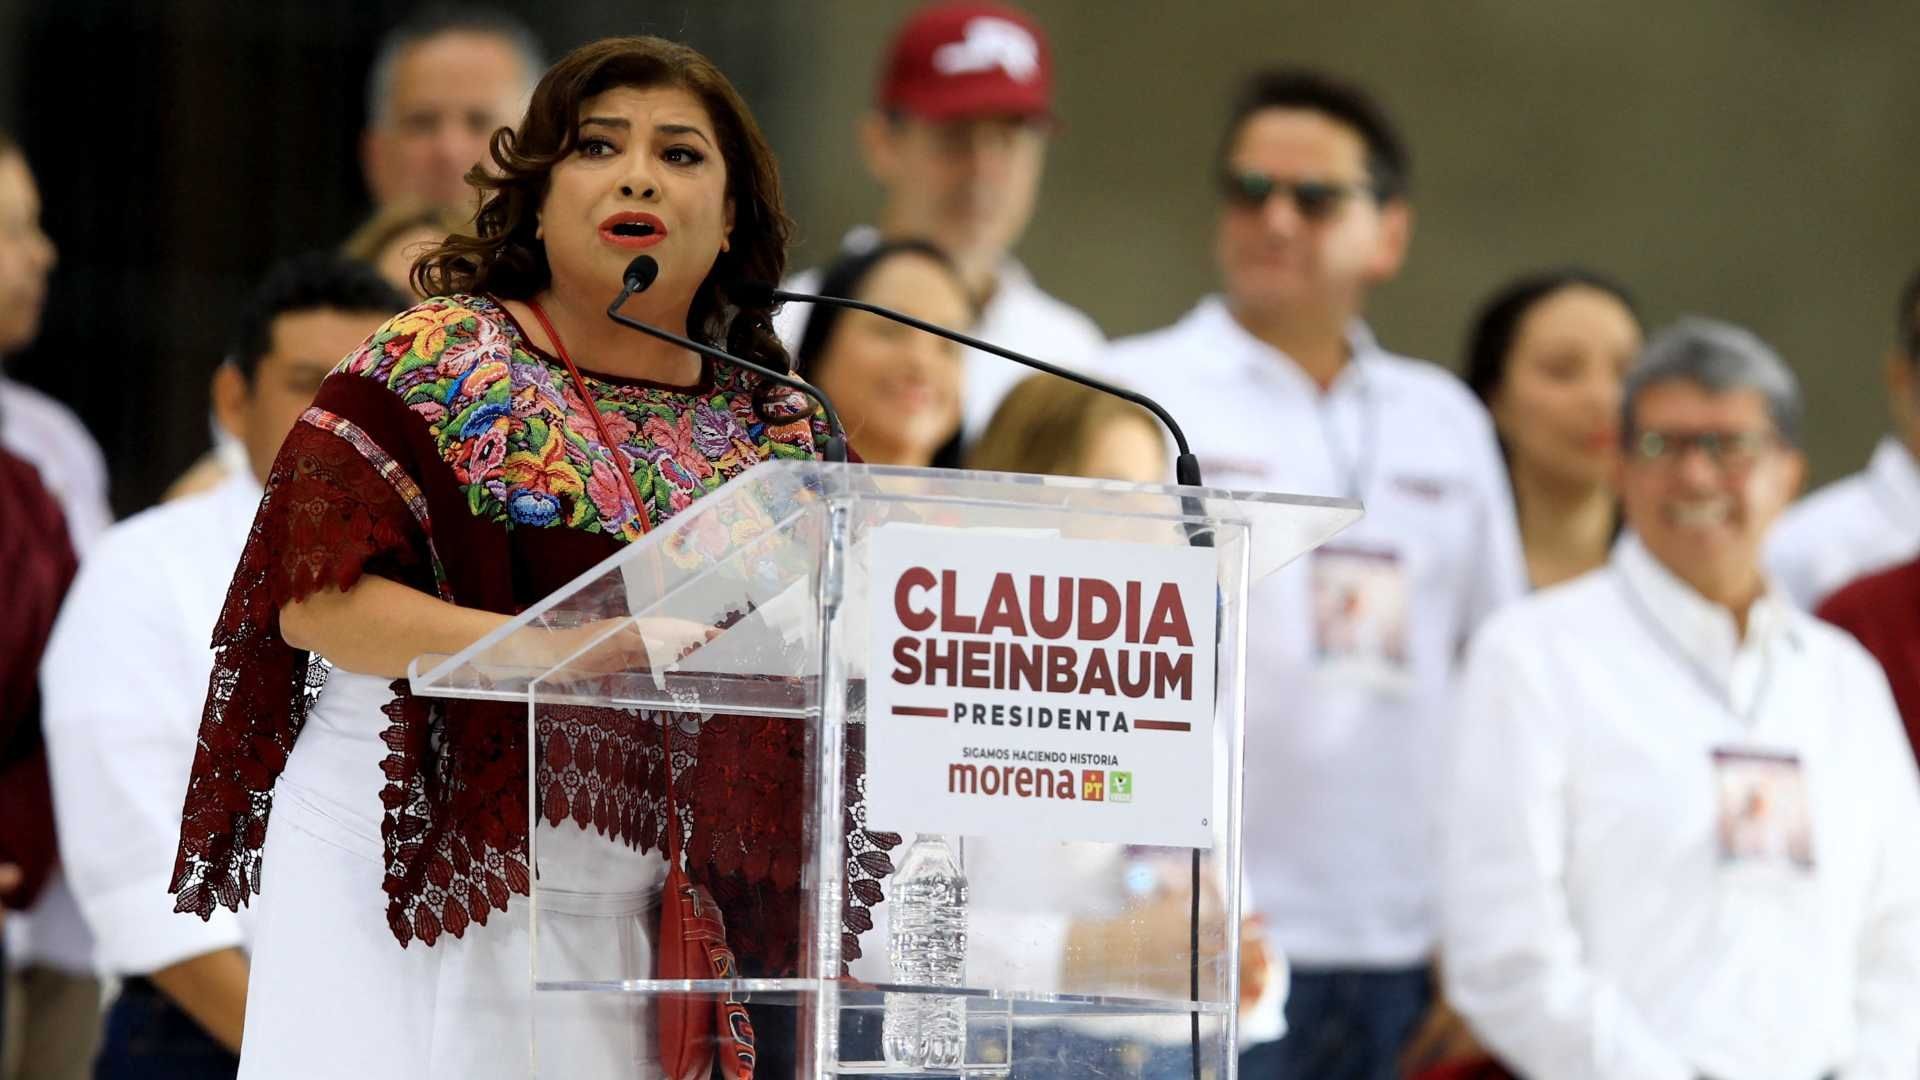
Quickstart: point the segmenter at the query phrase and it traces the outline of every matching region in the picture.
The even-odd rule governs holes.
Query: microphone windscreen
[[[745,308],[770,308],[774,302],[773,294],[776,286],[766,282],[748,280],[735,283],[728,289],[735,303]]]
[[[624,273],[623,282],[629,293],[644,292],[657,278],[659,271],[659,264],[651,255],[641,254],[630,261]]]

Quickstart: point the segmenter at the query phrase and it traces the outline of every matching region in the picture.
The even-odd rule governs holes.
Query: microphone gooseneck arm
[[[1148,396],[1065,367],[1053,364],[879,305],[848,298],[788,291],[765,283],[749,282],[741,289],[758,307],[788,301],[818,304],[866,312],[1132,402],[1154,415],[1172,436],[1178,452],[1174,463],[1177,484],[1194,488],[1202,485],[1201,470],[1182,429],[1165,408]],[[1190,858],[1189,953],[1189,988],[1192,1000],[1200,1000],[1200,900],[1202,875],[1200,849],[1194,848]],[[1202,1076],[1200,1012],[1191,1013],[1190,1036],[1192,1077],[1197,1080]],[[1213,528],[1202,519],[1185,524],[1189,547],[1205,548],[1214,547]],[[1192,517],[1205,519],[1205,508],[1199,497],[1184,492],[1179,498],[1184,511]],[[1222,617],[1221,608],[1216,607],[1216,621]]]
[[[1159,420],[1172,436],[1178,452],[1175,462],[1176,481],[1182,485],[1197,486],[1201,484],[1200,470],[1182,429],[1165,408],[1148,396],[1065,367],[1050,363],[882,306],[854,299],[794,292],[777,288],[764,288],[761,293],[776,301],[796,301],[859,310],[956,342],[1127,400],[1147,410]]]
[[[692,351],[710,359],[742,368],[772,382],[797,390],[818,403],[825,415],[830,434],[821,454],[826,461],[844,463],[847,459],[847,438],[838,413],[830,399],[823,391],[798,377],[743,358],[623,314],[620,309],[634,294],[645,290],[658,274],[658,264],[651,256],[637,256],[624,275],[623,288],[606,310],[606,314],[615,323]]]

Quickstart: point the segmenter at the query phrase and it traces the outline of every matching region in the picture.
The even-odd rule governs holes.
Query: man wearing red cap
[[[974,332],[986,340],[1075,367],[1090,363],[1104,344],[1100,330],[1086,315],[1042,291],[1010,253],[1030,221],[1044,164],[1051,117],[1052,60],[1044,33],[1025,12],[990,3],[937,3],[918,10],[897,32],[879,80],[875,108],[862,119],[858,133],[868,170],[884,191],[876,226],[857,227],[842,241],[845,252],[860,251],[885,238],[919,237],[936,243],[955,260],[981,312]],[[985,354],[969,354],[964,395],[964,435],[977,436],[1008,389],[1027,371],[1011,362]],[[804,333],[807,307],[789,304],[776,321],[777,332],[792,348]],[[797,274],[786,286],[797,291],[816,291],[818,271]]]

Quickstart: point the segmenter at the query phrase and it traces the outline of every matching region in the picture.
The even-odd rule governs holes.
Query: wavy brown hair
[[[460,211],[421,201],[403,199],[378,209],[349,235],[339,248],[340,255],[375,265],[389,247],[404,235],[417,229],[428,228],[446,235],[470,233],[472,229],[472,221]]]
[[[733,294],[742,281],[778,282],[783,276],[792,223],[785,212],[775,157],[743,99],[719,69],[695,49],[654,36],[606,38],[577,48],[561,59],[541,77],[519,129],[501,128],[490,140],[491,172],[476,165],[466,180],[486,194],[472,236],[454,235],[418,260],[413,271],[414,286],[425,296],[483,292],[510,299],[529,300],[552,280],[544,248],[535,233],[553,167],[576,150],[581,104],[596,95],[618,87],[683,89],[701,101],[714,123],[734,211],[733,243],[721,253],[691,302],[687,323],[688,336],[777,369],[789,369],[787,353],[772,330],[771,308],[745,306]]]
[[[1102,427],[1132,419],[1147,423],[1165,449],[1165,438],[1159,421],[1147,410],[1126,400],[1050,374],[1040,373],[1027,376],[1005,396],[979,439],[970,450],[965,465],[968,469],[1062,476],[1077,476],[1087,450]]]

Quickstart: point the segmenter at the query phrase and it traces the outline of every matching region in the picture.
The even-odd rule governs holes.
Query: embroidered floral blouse
[[[507,309],[486,296],[433,298],[393,318],[331,374],[281,449],[214,637],[217,653],[186,802],[173,886],[178,909],[206,916],[215,904],[235,907],[256,893],[273,788],[326,671],[279,636],[279,610],[287,602],[376,573],[467,607],[513,614],[642,535],[640,514],[657,524],[764,459],[811,458],[827,431],[804,397],[712,363],[692,389],[583,373],[620,457],[609,451],[561,364],[533,346]],[[525,711],[508,705],[413,698],[402,679],[386,712],[382,830],[389,926],[400,944],[461,934],[528,890]],[[745,969],[776,973],[790,968],[796,954],[800,750],[788,724],[742,717],[715,717],[704,723],[676,790],[691,809],[688,868],[721,902]],[[555,825],[566,818],[636,847],[659,846],[664,796],[658,716],[583,708],[551,716],[536,782],[543,812]],[[845,941],[853,957],[895,838],[855,833]],[[641,506],[617,472],[630,461]]]

